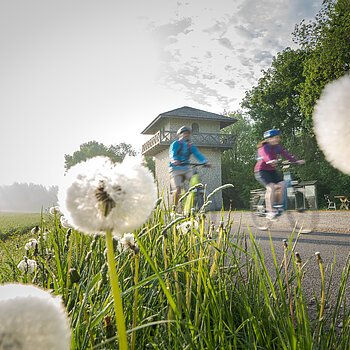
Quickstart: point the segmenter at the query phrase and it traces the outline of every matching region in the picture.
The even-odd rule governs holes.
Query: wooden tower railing
[[[193,134],[191,140],[197,147],[218,148],[223,149],[228,149],[233,147],[234,143],[234,137],[232,134],[210,133],[201,133],[197,134]],[[167,147],[169,147],[172,141],[176,139],[176,131],[171,131],[159,130],[153,137],[143,144],[142,149],[142,154],[148,156],[153,156]]]

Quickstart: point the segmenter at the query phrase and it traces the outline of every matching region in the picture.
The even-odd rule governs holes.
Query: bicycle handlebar
[[[284,160],[286,161],[281,161],[282,170],[283,169],[287,169],[291,166],[300,166],[305,164],[305,162],[300,162],[296,161],[292,162],[288,160]]]
[[[186,162],[182,162],[175,165],[180,166],[190,166],[194,167],[205,166],[210,166],[210,164],[208,163],[196,163]]]
[[[294,161],[294,162],[287,160],[282,160],[280,161],[282,165],[303,165],[300,163],[297,162],[299,161]]]
[[[278,165],[282,167],[283,168],[288,168],[290,166],[298,166],[306,164],[303,161],[302,163],[299,161],[291,161],[287,160],[277,159],[275,165]],[[274,163],[274,160],[271,161],[267,163],[271,163],[270,164]]]
[[[207,163],[183,163],[183,165],[187,165],[195,167],[203,166],[207,166],[209,164]]]

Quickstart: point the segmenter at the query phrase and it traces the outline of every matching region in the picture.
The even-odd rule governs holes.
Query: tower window
[[[192,134],[199,134],[199,125],[196,123],[192,123]]]

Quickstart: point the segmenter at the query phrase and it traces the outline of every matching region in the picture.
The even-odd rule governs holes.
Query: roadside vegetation
[[[316,255],[314,260],[306,262],[296,252],[291,239],[283,243],[285,252],[282,260],[277,261],[272,244],[269,260],[273,259],[273,271],[267,268],[264,255],[250,231],[232,231],[233,216],[215,226],[211,225],[204,215],[194,215],[189,218],[176,218],[160,204],[153,212],[150,220],[140,229],[135,231],[133,243],[124,245],[115,240],[115,263],[119,277],[129,349],[242,349],[253,348],[276,349],[347,349],[350,345],[350,310],[346,296],[346,289],[349,282],[350,263],[349,259],[344,264],[341,281],[334,292],[335,302],[329,304],[330,290],[325,280],[331,280],[332,269],[325,271],[321,255]],[[59,215],[40,220],[40,230],[10,236],[0,243],[2,257],[0,283],[9,282],[32,283],[62,296],[69,318],[73,335],[71,349],[118,349],[118,336],[115,325],[115,317],[108,273],[104,237],[98,235],[90,236],[62,226]],[[307,267],[311,264],[318,264],[321,290],[315,290],[315,304],[311,313],[303,289],[303,281],[307,276]],[[30,262],[35,261],[33,271],[29,265],[26,272],[17,267],[25,255]],[[32,216],[19,215],[20,226],[30,227]],[[38,242],[35,246],[26,244],[34,239]]]

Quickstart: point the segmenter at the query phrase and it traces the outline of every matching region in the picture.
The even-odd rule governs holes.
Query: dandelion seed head
[[[72,227],[70,223],[69,224],[69,220],[64,216],[61,216],[60,219],[61,226],[64,228],[70,228]]]
[[[121,237],[121,233],[131,231],[142,225],[147,219],[153,208],[156,201],[156,188],[152,174],[149,170],[131,158],[126,159],[123,163],[113,164],[107,157],[96,157],[72,167],[65,178],[64,184],[60,187],[58,196],[60,209],[75,228],[84,232],[92,234],[112,229],[114,235]]]
[[[51,215],[57,215],[61,214],[59,208],[59,206],[52,206],[54,207],[50,207],[49,212]]]
[[[326,85],[320,97],[315,106],[313,115],[314,129],[319,147],[324,153],[327,160],[336,168],[346,174],[350,174],[350,147],[349,143],[350,135],[350,75],[348,74]]]
[[[31,232],[33,235],[39,232],[40,232],[40,227],[38,226],[36,226],[32,228],[31,231]]]
[[[0,285],[0,349],[22,350],[27,349],[35,349],[68,350],[70,347],[70,332],[68,320],[60,297],[53,297],[50,293],[32,285],[10,284]]]
[[[183,233],[181,234],[186,234],[190,232],[191,232],[192,229],[197,230],[199,226],[198,221],[194,220],[188,220],[178,225],[177,228]]]
[[[38,243],[39,242],[35,239],[30,239],[25,245],[25,250],[27,251],[34,250],[36,247]]]
[[[134,245],[135,243],[134,235],[131,233],[125,233],[119,242],[125,246]]]
[[[30,274],[34,273],[35,269],[37,268],[37,264],[35,260],[29,259],[26,257],[24,257],[24,259],[20,261],[17,267],[21,272]]]

